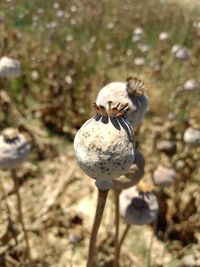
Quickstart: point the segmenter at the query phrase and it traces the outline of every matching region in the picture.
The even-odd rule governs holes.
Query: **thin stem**
[[[94,219],[92,231],[90,239],[89,250],[87,263],[87,267],[94,267],[93,263],[94,259],[95,249],[95,245],[98,232],[101,222],[104,209],[107,197],[108,191],[109,190],[103,191],[99,189],[98,190],[98,200],[97,204],[95,217]]]
[[[7,210],[8,216],[9,221],[11,217],[11,212],[7,199],[5,189],[2,181],[0,178],[0,183],[1,189],[3,193],[3,198],[5,201],[5,205]]]
[[[26,244],[26,255],[29,261],[30,266],[31,264],[31,257],[29,241],[27,230],[26,231],[23,215],[22,208],[22,204],[21,197],[19,191],[19,187],[18,178],[15,170],[11,170],[12,178],[14,185],[15,193],[17,198],[17,202],[18,212],[19,220],[21,224],[24,235],[25,240]]]
[[[16,236],[14,230],[13,222],[12,220],[10,207],[7,199],[6,192],[2,181],[0,178],[0,183],[1,189],[3,193],[3,197],[5,201],[5,204],[8,216],[8,221],[11,231],[13,235],[14,241],[15,239],[15,243],[16,245],[18,244]]]
[[[148,250],[147,259],[146,267],[151,267],[151,254],[153,246],[154,236],[155,230],[156,232],[157,224],[157,218],[153,223],[153,231],[150,239],[149,246]]]
[[[121,191],[116,189],[114,189],[115,208],[115,243],[114,241],[115,245],[115,256],[113,264],[113,267],[118,267],[119,253],[118,239],[119,237],[119,198]]]
[[[128,223],[127,222],[126,227],[119,242],[118,247],[118,254],[120,257],[121,248],[124,241],[131,226],[132,225]]]

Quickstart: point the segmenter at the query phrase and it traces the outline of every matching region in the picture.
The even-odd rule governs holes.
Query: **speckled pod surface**
[[[135,157],[134,162],[131,166],[129,170],[123,175],[114,179],[113,180],[113,188],[120,190],[123,190],[128,188],[138,183],[144,174],[144,170],[145,162],[144,158],[142,154],[139,150],[136,150],[135,153]]]
[[[114,104],[118,103],[119,102],[123,104],[128,103],[129,107],[129,109],[127,113],[127,119],[131,124],[133,128],[135,128],[139,126],[145,115],[147,109],[148,103],[148,97],[145,95],[135,95],[127,92],[127,83],[123,82],[112,82],[102,88],[99,92],[97,97],[96,102],[99,105],[106,105],[107,101],[108,101],[112,100]]]
[[[122,217],[124,217],[127,222],[131,224],[140,225],[149,224],[153,222],[156,219],[159,208],[158,203],[156,196],[153,192],[140,192],[137,188],[136,186],[135,186],[128,189],[122,191],[120,195],[120,213]]]
[[[80,129],[77,133],[75,137],[74,144],[75,153],[77,161],[80,167],[86,174],[92,178],[96,179],[109,180],[119,176],[127,172],[134,160],[134,144],[133,133],[131,125],[125,120],[123,116],[118,118],[106,116],[96,115],[95,117],[88,120]]]
[[[3,135],[0,135],[0,168],[7,169],[12,169],[17,168],[20,164],[21,166],[22,162],[26,160],[29,154],[30,149],[30,145],[26,139],[22,134],[18,134],[13,140],[8,140],[6,141]]]

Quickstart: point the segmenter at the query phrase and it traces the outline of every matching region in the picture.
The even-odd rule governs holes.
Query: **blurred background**
[[[87,255],[87,249],[93,216],[91,212],[94,208],[96,200],[94,182],[81,172],[74,159],[73,148],[73,140],[76,132],[86,120],[94,114],[91,108],[99,90],[106,84],[112,81],[125,81],[128,76],[135,76],[145,81],[149,98],[149,109],[143,122],[136,133],[137,143],[146,159],[145,178],[151,180],[156,169],[161,165],[176,172],[176,180],[170,188],[156,190],[160,203],[160,212],[155,231],[151,226],[137,227],[133,226],[125,242],[122,258],[121,267],[136,266],[145,266],[151,236],[154,231],[154,241],[151,253],[152,266],[176,267],[193,266],[200,266],[200,188],[200,115],[200,0],[173,1],[161,0],[103,0],[99,1],[61,0],[56,1],[0,0],[0,57],[6,56],[20,61],[22,66],[22,76],[12,79],[0,77],[0,130],[10,126],[19,128],[31,140],[32,150],[28,161],[18,171],[26,224],[30,235],[34,266],[71,267],[84,266]],[[7,171],[1,171],[1,179],[4,185],[4,193],[0,188],[0,266],[23,266],[24,248],[22,233],[18,224],[11,180]],[[111,193],[98,241],[98,267],[109,267],[113,251],[113,198]],[[11,215],[7,214],[5,199],[10,204]],[[8,215],[15,222],[11,228],[8,223]],[[184,136],[190,128],[189,139]],[[14,241],[14,236],[18,241],[17,246]]]

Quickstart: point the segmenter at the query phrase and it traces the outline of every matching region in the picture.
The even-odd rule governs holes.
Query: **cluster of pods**
[[[150,224],[156,220],[159,208],[158,202],[151,185],[141,179],[144,174],[145,161],[142,153],[136,146],[134,131],[141,123],[147,110],[148,104],[148,100],[145,83],[137,78],[128,77],[126,82],[112,82],[102,88],[99,92],[96,101],[92,106],[97,114],[94,117],[85,122],[76,134],[74,142],[75,155],[78,163],[81,168],[87,175],[96,180],[95,183],[98,189],[98,200],[94,222],[90,240],[87,267],[94,267],[95,246],[98,230],[100,225],[107,196],[109,189],[113,189],[115,202],[115,255],[113,263],[113,267],[119,267],[120,252],[121,246],[131,224],[138,225]],[[127,224],[124,234],[119,239],[119,227],[120,215],[123,217]]]
[[[92,106],[96,114],[93,118],[89,119],[79,130],[76,135],[74,141],[75,156],[80,167],[87,175],[96,180],[95,183],[98,189],[98,201],[90,240],[87,267],[94,267],[95,244],[109,190],[112,189],[115,197],[115,254],[113,267],[119,267],[120,249],[131,224],[138,225],[150,224],[155,221],[158,213],[158,202],[151,185],[141,180],[144,174],[145,161],[142,153],[136,146],[134,131],[140,124],[144,118],[148,105],[148,98],[146,92],[146,87],[142,80],[130,77],[124,82],[114,82],[110,83],[101,89],[97,97],[96,102]],[[31,263],[31,255],[28,235],[24,223],[21,205],[21,198],[19,192],[18,179],[16,173],[16,169],[27,159],[30,149],[30,145],[24,136],[14,129],[9,128],[2,132],[0,136],[0,168],[12,170],[11,172],[17,198],[19,217],[26,243],[27,253],[27,260]],[[0,62],[0,75],[9,78],[18,77],[21,72],[21,67],[19,62],[8,58],[3,58]],[[120,239],[119,237],[119,219],[120,215],[126,220],[127,226]]]

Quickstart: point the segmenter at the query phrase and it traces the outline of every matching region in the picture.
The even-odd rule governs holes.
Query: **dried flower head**
[[[123,104],[128,103],[129,109],[127,113],[127,119],[135,129],[139,125],[143,119],[146,112],[148,103],[148,99],[145,93],[146,91],[146,87],[144,83],[140,80],[137,78],[128,77],[127,82],[114,82],[110,83],[104,87],[100,90],[96,101],[98,105],[102,105],[105,106],[108,101],[112,100],[114,105],[115,105],[119,102]]]
[[[111,101],[108,100],[107,107],[95,104],[92,105],[96,112],[96,116],[90,119],[80,128],[75,137],[74,142],[74,146],[76,158],[81,168],[86,174],[95,179],[106,180],[112,179],[121,175],[127,172],[134,160],[134,138],[132,128],[125,117],[128,107],[126,103],[125,105],[117,104],[113,105]]]
[[[4,169],[13,169],[18,167],[21,163],[27,159],[30,149],[30,145],[26,138],[15,129],[11,128],[8,128],[4,130],[0,136],[0,167]]]

